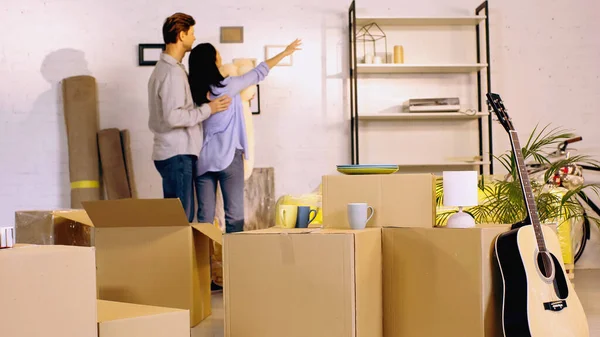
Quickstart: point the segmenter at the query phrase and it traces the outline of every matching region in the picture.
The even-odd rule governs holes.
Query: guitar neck
[[[537,208],[528,173],[527,172],[518,136],[516,131],[509,131],[512,149],[516,159],[517,169],[522,191],[524,198],[528,216],[534,229],[538,247],[540,252],[546,251],[546,246],[540,222]]]

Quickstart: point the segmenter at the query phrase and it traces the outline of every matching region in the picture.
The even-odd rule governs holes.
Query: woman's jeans
[[[195,178],[195,183],[198,205],[197,221],[201,223],[214,223],[216,203],[217,182],[219,182],[223,196],[225,217],[226,233],[239,232],[243,231],[244,227],[244,164],[241,150],[236,150],[232,163],[224,170],[217,172],[208,172],[200,176]]]
[[[162,178],[162,185],[164,198],[179,198],[182,204],[189,222],[192,222],[194,217],[194,203],[193,186],[196,167],[197,157],[192,155],[177,155],[168,159],[154,162],[156,167]]]

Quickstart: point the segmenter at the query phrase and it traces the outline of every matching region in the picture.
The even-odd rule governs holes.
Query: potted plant
[[[558,225],[565,261],[570,254],[564,250],[572,249],[562,244],[566,241],[570,244],[570,225],[587,221],[600,225],[600,219],[587,213],[578,198],[583,190],[592,191],[598,195],[600,184],[586,184],[583,179],[581,165],[600,167],[599,163],[586,155],[572,155],[554,159],[550,150],[556,150],[558,145],[577,136],[561,128],[552,128],[548,125],[540,130],[536,127],[530,135],[527,142],[522,149],[524,160],[533,170],[537,166],[537,172],[530,174],[531,184],[538,210],[540,222],[544,224],[554,223]],[[510,150],[494,158],[508,171],[505,176],[480,176],[479,191],[479,205],[472,207],[463,210],[472,215],[477,223],[514,224],[526,218],[527,213],[519,179],[514,153]],[[439,176],[436,187],[436,201],[438,208],[436,219],[436,226],[444,226],[448,217],[458,210],[443,207],[443,191],[442,178]],[[561,226],[569,227],[561,230]]]

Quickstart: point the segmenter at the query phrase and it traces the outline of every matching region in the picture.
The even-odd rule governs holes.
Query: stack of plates
[[[398,165],[385,165],[369,164],[364,165],[337,165],[337,171],[344,174],[353,175],[379,174],[390,174],[394,173],[398,171],[399,167]]]

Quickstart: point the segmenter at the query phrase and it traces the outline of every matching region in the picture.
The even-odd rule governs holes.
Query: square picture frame
[[[288,45],[269,45],[265,46],[265,60],[267,60],[271,58],[284,51],[287,46]],[[282,59],[277,65],[278,66],[292,66],[293,64],[293,54]]]
[[[244,26],[225,26],[220,28],[220,43],[244,43]]]
[[[166,44],[156,43],[147,43],[143,44],[138,44],[138,66],[155,66],[159,59],[162,53],[166,48]]]
[[[252,115],[259,115],[261,111],[260,110],[260,85],[256,85],[256,89],[257,88],[255,96],[250,101],[250,107]]]

